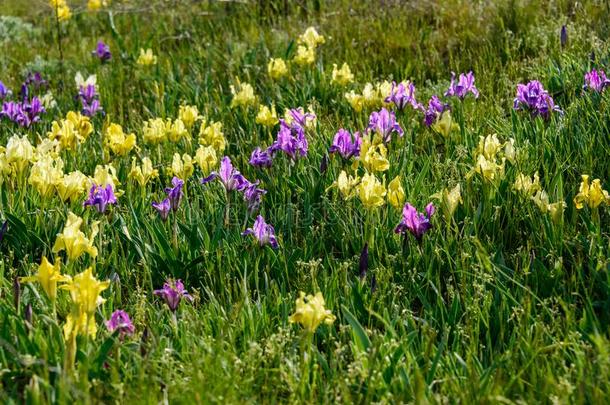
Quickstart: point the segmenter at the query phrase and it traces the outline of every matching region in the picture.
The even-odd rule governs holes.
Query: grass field
[[[610,392],[610,196],[610,84],[602,71],[610,72],[610,6],[603,0],[410,1],[318,0],[282,1],[38,1],[2,0],[0,6],[0,235],[0,400],[9,403],[607,403]]]

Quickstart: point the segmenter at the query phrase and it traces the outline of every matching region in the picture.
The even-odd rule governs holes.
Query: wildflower
[[[63,162],[61,158],[53,159],[51,156],[47,155],[42,157],[32,165],[28,182],[34,187],[43,198],[47,198],[51,196],[55,190],[55,184],[61,180],[63,176]]]
[[[258,242],[261,247],[268,244],[274,249],[278,248],[278,243],[276,238],[274,229],[272,225],[266,223],[264,219],[261,215],[258,215],[254,223],[252,228],[245,229],[247,230],[242,233],[242,236],[253,235]]]
[[[479,173],[485,180],[489,182],[493,182],[497,178],[502,178],[504,175],[505,158],[502,158],[501,163],[497,165],[495,157],[491,159],[486,158],[483,154],[479,154],[475,165],[474,172]]]
[[[382,183],[372,174],[367,173],[362,178],[358,186],[358,195],[365,208],[369,209],[379,207],[384,204],[384,198],[386,194],[386,190]]]
[[[200,119],[201,117],[198,110],[197,106],[181,105],[179,108],[178,118],[186,127],[190,131],[194,125],[196,121]]]
[[[218,160],[217,156],[216,151],[212,146],[200,146],[197,150],[194,159],[199,166],[202,172],[207,176],[211,171],[214,168],[218,165]]]
[[[315,61],[315,48],[307,47],[308,46],[298,45],[296,54],[294,57],[294,62],[301,66],[307,66],[313,64]]]
[[[81,273],[75,276],[59,288],[67,290],[70,294],[74,308],[73,313],[85,314],[92,319],[97,306],[102,304],[105,300],[101,298],[100,294],[109,287],[110,281],[100,281],[93,276],[92,268],[90,267]]]
[[[177,177],[172,177],[172,186],[174,187],[169,187],[165,189],[169,199],[171,207],[174,212],[177,211],[178,207],[183,195],[182,189],[184,185],[184,181]]]
[[[579,192],[574,199],[574,204],[577,209],[582,209],[586,203],[591,209],[596,208],[601,204],[605,202],[606,204],[610,205],[610,196],[607,191],[602,189],[601,183],[600,179],[596,179],[589,185],[589,175],[582,175],[582,181],[580,185]]]
[[[226,147],[226,140],[222,131],[222,123],[220,122],[210,121],[209,123],[204,119],[201,125],[199,133],[199,144],[206,146],[212,146],[218,153],[222,153]]]
[[[143,66],[147,66],[156,65],[157,63],[157,56],[153,54],[153,53],[152,49],[148,48],[149,49],[145,50],[141,48],[140,51],[139,56],[136,62],[139,65]]]
[[[388,189],[387,198],[389,203],[394,207],[398,209],[403,206],[405,199],[405,193],[400,181],[400,176],[396,176],[388,185]]]
[[[542,213],[550,215],[553,222],[558,223],[561,219],[563,215],[566,205],[564,201],[555,202],[550,204],[548,194],[543,190],[539,190],[531,197],[536,206],[539,208]]]
[[[220,170],[217,172],[212,172],[208,177],[201,179],[201,184],[205,184],[217,178],[221,181],[226,191],[237,190],[241,190],[245,185],[246,180],[242,174],[237,170],[233,166],[229,157],[225,156],[221,159]]]
[[[287,66],[284,60],[280,58],[271,58],[268,64],[267,68],[269,76],[273,79],[276,80],[287,75],[288,71]]]
[[[0,81],[0,101],[1,101],[8,97],[12,94],[11,90],[6,87],[2,81]]]
[[[178,143],[182,138],[187,139],[187,143],[190,141],[189,136],[189,132],[184,122],[180,119],[175,119],[170,125],[166,127],[166,131],[168,139],[173,143]]]
[[[58,20],[63,22],[69,20],[71,17],[71,11],[65,0],[50,0],[50,4],[56,14]]]
[[[256,123],[260,124],[264,126],[273,127],[279,122],[276,110],[274,105],[272,103],[271,108],[264,105],[261,105],[256,117]]]
[[[88,115],[83,115],[79,112],[69,111],[66,115],[66,120],[72,122],[75,132],[76,130],[80,138],[77,140],[81,141],[86,140],[93,131],[93,126]]]
[[[250,157],[249,162],[252,166],[259,167],[271,167],[273,161],[272,156],[268,149],[263,151],[260,147],[256,147],[253,151]]]
[[[446,187],[441,193],[436,193],[433,197],[441,200],[441,206],[444,212],[446,220],[450,221],[454,214],[459,204],[463,202],[461,195],[461,187],[459,183],[452,189],[448,190]]]
[[[89,75],[86,80],[83,75],[79,70],[75,75],[74,79],[75,81],[77,91],[78,90],[91,86],[93,86],[93,90],[97,90],[97,77],[95,74],[91,75]]]
[[[145,187],[148,183],[151,180],[158,177],[159,173],[157,169],[154,169],[151,159],[147,157],[142,158],[141,166],[136,165],[136,159],[135,156],[132,160],[132,165],[131,170],[128,177],[133,179],[143,187]]]
[[[584,75],[585,83],[583,87],[586,90],[591,90],[595,92],[600,93],[604,90],[604,88],[610,85],[610,79],[607,78],[605,72],[602,70],[596,71],[598,70],[594,69]]]
[[[109,5],[110,1],[111,0],[88,0],[87,7],[88,10],[93,12],[98,11],[103,7],[107,7]]]
[[[111,185],[117,196],[119,196],[122,194],[117,190],[120,184],[116,175],[116,169],[110,164],[108,165],[97,165],[94,172],[94,175],[91,182],[93,184],[97,184],[101,186]]]
[[[126,134],[123,130],[122,125],[111,123],[105,131],[104,140],[105,146],[111,150],[115,155],[123,156],[127,155],[136,145],[136,138],[135,134]]]
[[[390,94],[383,100],[387,103],[393,103],[397,109],[402,110],[408,105],[411,105],[413,109],[418,110],[423,110],[423,106],[416,101],[415,96],[415,87],[413,83],[406,81],[408,82],[401,82],[397,86],[395,82],[392,82],[392,86]]]
[[[115,333],[113,332],[118,331],[120,337],[122,338],[127,335],[131,335],[135,332],[135,328],[130,319],[129,315],[125,311],[121,310],[117,310],[112,313],[110,319],[106,322],[106,326],[110,333]]]
[[[194,172],[194,168],[193,161],[191,156],[185,153],[181,157],[179,153],[174,153],[171,168],[173,175],[183,180],[188,179]]]
[[[86,208],[86,206],[91,206],[96,208],[98,212],[104,214],[108,205],[115,205],[117,202],[116,197],[114,193],[113,187],[109,184],[104,187],[93,184],[91,187],[88,198],[83,204]]]
[[[354,81],[354,76],[348,64],[343,62],[342,68],[338,69],[336,64],[333,64],[333,67],[331,83],[336,83],[342,86],[344,86]]]
[[[26,97],[20,102],[9,101],[3,103],[0,113],[0,118],[4,117],[17,124],[28,129],[33,124],[40,121],[41,117],[41,114],[45,113],[46,111],[41,101],[38,97],[33,97],[30,101]]]
[[[380,172],[388,170],[389,166],[389,162],[387,159],[387,150],[383,143],[373,140],[373,141],[367,136],[362,141],[360,149],[360,160],[367,171],[372,171],[370,172],[378,171]]]
[[[455,96],[461,99],[464,99],[468,93],[472,93],[476,99],[479,97],[479,92],[474,83],[475,79],[472,70],[466,74],[461,73],[459,76],[459,79],[457,83],[455,81],[455,74],[453,71],[449,89],[446,91],[445,96]]]
[[[12,167],[14,167],[16,172],[20,173],[28,166],[34,155],[34,149],[26,135],[19,137],[18,135],[14,135],[8,140],[4,154],[5,154],[6,163]]]
[[[449,138],[451,132],[459,128],[457,124],[453,121],[452,116],[450,111],[444,111],[440,116],[440,118],[431,126],[433,130],[442,135],[446,138]]]
[[[501,150],[504,145],[498,139],[496,134],[492,134],[485,137],[481,136],[479,138],[479,142],[477,147],[474,153],[483,155],[486,159],[495,159],[497,153]]]
[[[87,181],[87,177],[79,171],[74,171],[64,176],[55,183],[56,190],[61,200],[65,202],[69,200],[73,201],[79,198],[83,195]]]
[[[303,34],[299,36],[298,41],[300,44],[304,44],[311,48],[315,48],[319,45],[325,42],[324,36],[318,34],[318,33],[314,27],[308,27]]]
[[[257,186],[261,183],[258,180],[253,183],[245,180],[245,184],[242,189],[244,201],[246,201],[248,211],[251,213],[255,211],[260,207],[262,200],[263,195],[265,195],[267,191]]]
[[[357,112],[361,112],[364,106],[364,99],[362,95],[360,94],[356,94],[352,89],[352,91],[345,93],[344,96],[345,98],[353,109]]]
[[[291,159],[296,160],[298,156],[306,156],[308,151],[308,142],[305,135],[305,131],[303,127],[299,125],[289,125],[283,118],[280,122],[280,128],[277,134],[276,140],[269,149],[270,152],[282,151],[291,157]]]
[[[93,244],[94,239],[99,230],[98,227],[99,222],[94,222],[91,227],[91,233],[88,238],[80,229],[84,220],[71,212],[69,212],[67,221],[62,233],[57,234],[57,237],[52,251],[55,253],[65,250],[69,260],[75,260],[85,253],[87,253],[94,259],[97,255],[97,249]]]
[[[59,257],[55,259],[55,264],[51,264],[44,255],[38,269],[37,274],[33,276],[23,277],[20,278],[20,282],[38,282],[41,286],[50,300],[55,301],[57,294],[57,283],[68,281],[69,277],[61,276],[61,260]]]
[[[284,121],[290,126],[296,129],[300,129],[304,130],[313,126],[317,117],[309,106],[307,114],[302,107],[294,108],[285,110]]]
[[[514,100],[514,110],[529,110],[533,116],[541,115],[544,119],[548,119],[553,111],[562,113],[558,106],[555,105],[552,98],[539,81],[533,80],[526,84],[519,84],[517,88],[517,94]]]
[[[100,40],[97,44],[96,49],[91,53],[95,56],[103,63],[109,61],[112,57],[112,55],[110,51],[110,47],[102,41]]]
[[[84,139],[76,129],[74,123],[70,120],[61,120],[59,121],[53,121],[50,132],[47,133],[48,139],[52,141],[58,141],[61,149],[70,150],[76,149],[76,145]]]
[[[329,153],[338,153],[343,159],[348,160],[353,157],[360,155],[360,147],[362,143],[362,139],[360,136],[359,132],[355,132],[353,136],[345,129],[341,128],[335,135],[331,146],[329,149]]]
[[[441,102],[437,95],[433,95],[429,101],[427,110],[424,113],[424,124],[429,127],[433,125],[434,123],[438,121],[441,116],[449,107],[448,105]]]
[[[355,190],[356,186],[360,183],[360,178],[356,176],[347,175],[347,173],[343,170],[339,175],[337,179],[336,184],[341,194],[345,200],[351,199],[355,194]]]
[[[381,136],[384,143],[388,143],[391,139],[391,133],[398,133],[402,138],[404,132],[396,120],[394,112],[389,112],[386,108],[382,108],[379,112],[373,112],[370,116],[368,130],[372,131]]]
[[[152,203],[152,207],[156,209],[160,216],[163,221],[166,221],[169,215],[169,214],[171,207],[171,202],[169,198],[165,198],[163,201],[159,202],[154,202]]]
[[[185,289],[182,281],[179,279],[175,281],[169,280],[165,282],[162,289],[156,290],[152,293],[155,295],[163,298],[169,308],[172,312],[176,311],[182,299],[185,299],[192,302],[193,298]]]
[[[53,109],[57,107],[57,103],[51,91],[47,91],[41,98],[40,96],[40,101],[44,109],[47,110]]]
[[[144,122],[142,132],[143,130],[143,138],[146,143],[153,144],[157,144],[161,143],[167,139],[168,127],[172,125],[161,118],[156,118]]]
[[[533,175],[533,178],[530,177],[521,173],[518,174],[512,189],[521,193],[527,197],[532,197],[536,192],[541,190],[541,187],[539,179],[538,172]]]
[[[325,301],[321,293],[319,291],[315,296],[311,295],[307,295],[303,292],[300,292],[300,294],[296,301],[296,309],[294,314],[289,317],[289,323],[300,323],[306,331],[313,334],[321,323],[331,325],[336,319],[332,312],[325,308]]]
[[[420,242],[424,234],[432,228],[430,220],[435,211],[434,205],[430,202],[425,209],[425,213],[418,213],[415,207],[408,203],[403,207],[402,219],[396,228],[394,232],[404,234],[407,230],[415,237],[418,242]]]
[[[375,88],[372,83],[366,83],[363,89],[362,94],[363,104],[365,107],[374,108],[378,107],[380,104],[380,97],[379,92]]]
[[[256,98],[253,87],[247,83],[238,83],[238,88],[236,89],[232,84],[230,87],[231,92],[233,96],[231,103],[231,108],[240,107],[247,107],[256,103]]]

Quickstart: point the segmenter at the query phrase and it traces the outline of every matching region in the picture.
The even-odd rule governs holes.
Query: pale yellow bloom
[[[129,174],[129,178],[133,179],[143,187],[147,185],[149,181],[159,176],[158,170],[153,168],[153,165],[151,159],[147,157],[142,158],[141,166],[136,165],[136,160],[135,156],[132,160],[132,165],[131,170]]]
[[[68,5],[65,0],[50,0],[49,4],[50,4],[53,10],[56,14],[59,21],[66,21],[71,18],[71,11]]]
[[[318,45],[325,43],[324,37],[318,33],[314,27],[308,27],[304,33],[299,36],[298,43],[307,45],[307,47],[315,49]]]
[[[541,189],[538,173],[536,172],[532,178],[521,173],[518,174],[513,187],[514,190],[520,192],[524,195],[528,197],[532,197],[535,193]]]
[[[183,180],[187,180],[193,173],[194,169],[192,157],[186,153],[181,157],[179,153],[175,153],[173,157],[171,168],[172,174]]]
[[[335,184],[336,184],[343,198],[347,200],[355,196],[356,187],[360,183],[360,178],[357,176],[348,175],[343,169],[339,175]]]
[[[403,206],[405,201],[406,195],[405,197],[405,192],[401,184],[400,176],[396,176],[388,185],[388,189],[387,196],[388,202],[395,208],[400,210]]]
[[[375,140],[371,141],[370,136],[365,136],[362,141],[360,153],[360,161],[367,171],[372,172],[381,172],[389,169],[389,162],[387,159],[387,150],[383,143]]]
[[[65,250],[70,261],[76,260],[85,253],[89,254],[92,258],[96,257],[98,252],[96,247],[93,244],[95,238],[99,230],[99,221],[94,222],[91,227],[91,232],[88,238],[80,229],[84,220],[71,212],[68,215],[67,222],[62,232],[58,234],[53,249],[53,253],[57,253],[63,250]]]
[[[371,108],[376,108],[381,104],[379,95],[378,90],[374,87],[372,83],[366,83],[363,89],[362,94],[363,102],[364,106]]]
[[[53,159],[51,156],[47,155],[42,157],[32,165],[28,183],[44,198],[51,197],[55,190],[55,186],[63,177],[63,162],[61,158]]]
[[[99,186],[106,187],[107,185],[111,185],[115,193],[115,195],[119,196],[118,188],[120,184],[119,180],[118,180],[115,167],[111,164],[107,165],[97,165],[95,169],[93,178],[91,180],[91,185],[94,183]]]
[[[63,327],[64,339],[67,341],[71,341],[76,342],[76,335],[82,335],[94,338],[97,332],[97,327],[94,315],[89,315],[85,313],[79,313],[75,312],[67,315],[66,322]]]
[[[167,131],[167,135],[170,141],[171,142],[176,143],[182,139],[190,140],[189,136],[189,132],[184,122],[180,119],[175,119]]]
[[[372,174],[367,173],[363,176],[358,188],[358,195],[365,208],[369,209],[379,207],[384,204],[384,198],[386,194],[386,190],[382,183]]]
[[[480,136],[479,143],[475,151],[476,154],[480,154],[484,156],[488,160],[495,160],[497,153],[501,150],[504,145],[498,139],[496,134],[493,134],[486,137]]]
[[[347,63],[343,63],[342,67],[339,69],[337,68],[337,64],[333,64],[333,67],[331,83],[336,83],[342,86],[346,85],[354,81],[354,75],[353,75],[349,66]]]
[[[247,107],[256,104],[256,97],[254,93],[254,88],[248,83],[239,83],[237,88],[231,84],[230,88],[233,98],[231,102],[231,107]]]
[[[84,194],[88,179],[81,171],[74,171],[66,175],[65,175],[55,184],[56,190],[60,198],[64,202],[68,200],[74,201],[80,199]]]
[[[591,208],[596,208],[603,203],[610,205],[610,196],[607,191],[602,189],[601,183],[600,179],[596,179],[589,185],[589,175],[582,175],[582,181],[580,185],[579,193],[575,196],[574,201],[575,207],[578,209],[582,209],[586,203]]]
[[[276,110],[275,105],[272,104],[270,108],[264,105],[261,105],[257,114],[256,119],[256,123],[266,126],[273,127],[279,122]]]
[[[157,64],[157,56],[154,55],[153,51],[149,48],[145,50],[141,48],[140,51],[139,56],[136,63],[139,65],[144,66],[149,66]]]
[[[48,155],[54,159],[58,157],[61,150],[60,143],[56,140],[52,140],[48,138],[43,138],[40,143],[36,146],[35,153],[33,160],[35,161],[39,160],[43,157]]]
[[[294,62],[301,66],[305,66],[313,64],[315,61],[315,48],[307,47],[308,46],[298,45],[296,54],[294,57]]]
[[[280,58],[271,58],[268,64],[267,68],[269,76],[273,79],[278,79],[287,75],[288,73],[288,69],[286,64],[284,60]]]
[[[73,304],[78,307],[78,313],[84,313],[91,315],[95,312],[96,308],[105,301],[101,296],[100,293],[109,287],[110,283],[109,281],[100,281],[95,278],[91,266],[84,271],[76,275],[64,285],[59,288],[69,291]]]
[[[94,12],[94,11],[98,11],[103,7],[108,7],[110,4],[110,0],[88,0],[87,7],[88,10]]]
[[[218,158],[215,150],[213,146],[200,146],[196,152],[194,159],[201,169],[204,175],[209,175],[212,170],[218,165]]]
[[[560,221],[563,215],[566,205],[564,201],[555,202],[550,204],[548,194],[543,190],[538,190],[531,198],[535,204],[540,210],[542,213],[546,214],[548,213],[551,217],[552,221],[556,223]]]
[[[38,282],[41,286],[51,301],[55,301],[57,294],[57,283],[62,282],[69,281],[69,277],[63,276],[61,274],[61,259],[57,257],[53,266],[45,256],[44,255],[38,269],[37,275],[26,277],[21,277],[20,282]]]
[[[385,105],[390,104],[385,102],[385,98],[391,94],[392,90],[392,83],[386,80],[384,81],[379,83],[378,82],[376,86],[378,101],[380,104]]]
[[[221,154],[224,152],[226,145],[226,140],[222,131],[222,123],[212,121],[208,124],[207,120],[204,119],[200,128],[199,135],[199,144],[206,146],[212,146],[217,152]]]
[[[34,149],[26,135],[19,137],[18,135],[14,135],[8,140],[5,151],[5,155],[6,163],[10,165],[14,168],[16,173],[20,173],[27,167],[34,156]]]
[[[351,91],[344,94],[345,99],[347,100],[350,105],[356,112],[360,112],[363,110],[364,104],[364,97],[360,94],[356,94],[355,91],[351,90]]]
[[[168,120],[167,122],[161,118],[155,118],[144,122],[143,129],[143,138],[146,143],[153,144],[157,144],[161,143],[167,139],[168,132],[171,127],[171,121]]]
[[[91,75],[89,75],[86,80],[83,75],[79,70],[75,75],[74,80],[75,80],[76,88],[77,92],[82,87],[86,87],[90,85],[94,86],[97,90],[97,77],[95,74]]]
[[[480,174],[485,181],[492,182],[498,178],[503,178],[504,174],[505,158],[502,158],[500,165],[496,163],[495,157],[490,160],[481,154],[482,155],[478,155],[477,161],[475,165],[474,171]]]
[[[64,119],[59,121],[53,121],[51,131],[47,133],[48,139],[59,142],[61,149],[68,150],[72,150],[76,149],[76,145],[84,139],[71,120]]]
[[[304,292],[301,292],[299,297],[296,301],[296,309],[294,314],[289,317],[289,323],[300,323],[305,330],[311,333],[315,332],[315,331],[322,322],[329,325],[334,322],[335,317],[331,312],[325,308],[325,302],[322,295],[319,291],[315,296],[311,295],[306,296]]]
[[[121,125],[113,123],[111,123],[106,130],[104,138],[105,146],[111,150],[115,154],[121,156],[127,155],[136,145],[136,138],[135,134],[125,134]]]
[[[179,108],[179,112],[178,117],[184,124],[189,131],[193,128],[195,122],[201,118],[197,106],[181,105]]]
[[[442,135],[446,138],[450,138],[449,137],[452,131],[459,129],[459,126],[453,121],[451,113],[449,110],[443,112],[440,119],[439,119],[431,126],[433,130]]]

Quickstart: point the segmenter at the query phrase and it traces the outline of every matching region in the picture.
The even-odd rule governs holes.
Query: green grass
[[[59,291],[56,316],[40,284],[22,284],[19,305],[15,307],[14,279],[35,273],[42,256],[48,257],[70,209],[85,220],[84,233],[100,215],[82,206],[82,200],[64,205],[57,196],[45,202],[25,179],[7,178],[0,187],[0,219],[9,219],[9,230],[0,244],[0,397],[4,403],[72,402],[281,403],[457,402],[470,403],[605,403],[610,393],[610,208],[576,210],[572,200],[578,192],[581,174],[590,174],[610,190],[610,93],[583,93],[583,75],[593,68],[610,69],[608,5],[603,1],[385,1],[302,1],[304,7],[285,2],[264,2],[114,1],[110,9],[92,15],[72,2],[74,17],[61,25],[61,61],[55,17],[47,2],[4,1],[0,13],[21,18],[21,24],[0,19],[0,80],[17,92],[26,72],[38,69],[48,81],[58,106],[28,131],[1,119],[0,145],[14,134],[27,135],[33,143],[45,138],[53,120],[79,108],[73,78],[76,72],[96,75],[106,118],[93,118],[95,131],[76,153],[63,150],[64,172],[78,170],[92,176],[96,165],[110,162],[102,147],[104,123],[115,122],[137,135],[140,151],[112,160],[125,193],[103,222],[101,254],[95,261],[85,256],[61,271],[73,275],[94,264],[97,278],[112,280],[96,313],[97,338],[79,337],[75,372],[65,371],[63,326],[71,305],[68,293]],[[366,82],[412,79],[420,102],[446,90],[451,72],[474,71],[480,99],[451,100],[455,117],[463,117],[463,129],[446,141],[422,125],[420,114],[397,114],[406,135],[389,144],[390,169],[377,177],[401,177],[407,200],[421,210],[435,193],[461,183],[463,201],[449,223],[439,210],[421,244],[393,234],[401,213],[387,204],[368,215],[358,198],[345,202],[331,186],[342,169],[340,160],[332,158],[325,174],[319,168],[337,129],[363,130],[371,110],[356,113],[342,96],[346,90],[360,91]],[[228,226],[224,224],[226,199],[220,185],[199,186],[200,169],[186,182],[187,196],[177,214],[178,247],[172,247],[172,222],[163,223],[149,205],[161,198],[172,177],[166,170],[175,152],[194,154],[198,139],[151,148],[142,141],[142,122],[155,117],[175,118],[181,103],[196,105],[204,116],[223,123],[228,155],[248,179],[260,179],[266,191],[260,213],[276,228],[280,249],[260,248],[240,233],[253,222],[239,198],[233,197]],[[309,135],[309,155],[292,165],[281,154],[267,172],[247,165],[252,149],[269,145],[275,133],[255,123],[256,109],[230,109],[230,86],[239,79],[253,85],[260,102],[279,109],[312,105],[318,119]],[[469,177],[478,138],[495,132],[502,142],[514,138],[518,157],[494,186],[484,183],[478,175]],[[293,58],[297,37],[311,24],[326,38],[311,69],[292,66],[290,77],[275,82],[266,74],[269,57]],[[511,110],[517,83],[539,79],[564,112],[545,121]],[[320,326],[310,342],[299,326],[289,323],[299,291],[323,293],[327,306],[337,318],[333,324]],[[518,173],[537,173],[552,202],[565,200],[564,218],[558,223],[511,189]],[[169,310],[152,293],[167,277],[181,278],[196,301],[180,305],[175,323]],[[161,175],[143,190],[128,179],[132,156],[150,156]],[[137,332],[122,342],[102,325],[116,308],[129,312]],[[349,63],[356,81],[344,89],[330,83],[332,64]],[[109,44],[114,58],[103,66],[89,54],[100,38]],[[366,278],[360,279],[358,261],[370,228],[373,239]],[[147,69],[136,64],[139,48],[153,48],[159,64]],[[561,48],[559,31],[566,24],[569,42]],[[28,304],[32,306],[32,326],[23,321]]]

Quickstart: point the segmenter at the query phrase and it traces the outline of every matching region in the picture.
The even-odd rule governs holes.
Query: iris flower
[[[479,92],[474,83],[475,79],[472,70],[466,74],[461,73],[457,82],[457,84],[455,79],[456,75],[453,71],[450,86],[448,90],[446,91],[445,96],[455,96],[461,99],[464,99],[468,93],[472,93],[476,99],[479,97]]]
[[[430,202],[425,209],[425,214],[417,212],[416,208],[409,203],[406,203],[403,208],[402,219],[395,229],[395,232],[403,234],[408,231],[415,237],[418,242],[421,242],[423,235],[433,227],[430,220],[435,211],[434,205]]]
[[[92,206],[96,208],[99,213],[105,213],[108,205],[115,205],[117,202],[112,185],[108,184],[105,187],[99,186],[94,183],[90,190],[88,199],[84,202],[84,206]]]
[[[166,303],[171,311],[174,312],[176,311],[182,299],[185,299],[192,302],[193,298],[185,289],[182,281],[179,279],[175,281],[171,280],[165,282],[162,289],[156,290],[153,293],[153,294],[162,298]]]
[[[274,229],[272,225],[266,223],[264,218],[260,215],[258,215],[254,223],[252,228],[249,228],[241,234],[244,236],[249,235],[253,235],[258,242],[261,247],[268,244],[275,249],[279,246],[276,238]]]

